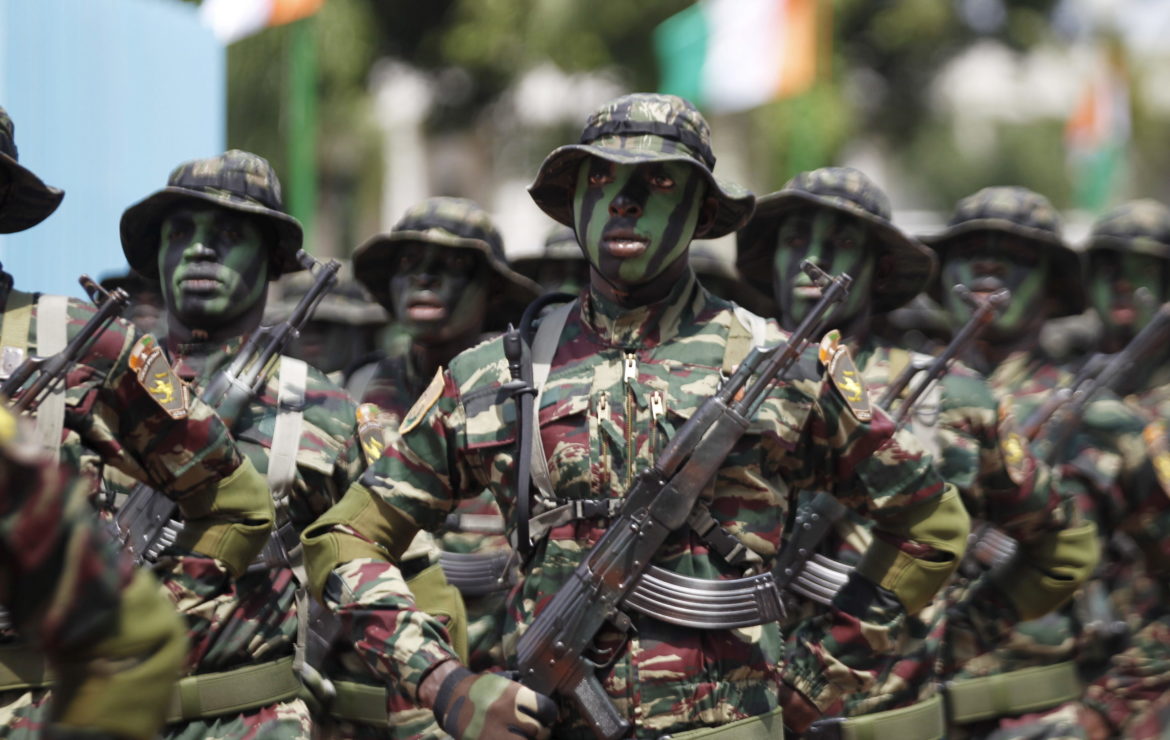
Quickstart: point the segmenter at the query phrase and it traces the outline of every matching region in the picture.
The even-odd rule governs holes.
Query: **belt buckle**
[[[844,736],[843,731],[846,717],[832,717],[818,720],[812,723],[802,736],[807,740],[843,740]]]

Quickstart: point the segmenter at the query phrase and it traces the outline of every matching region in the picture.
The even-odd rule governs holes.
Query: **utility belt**
[[[937,694],[928,699],[906,707],[853,717],[838,717],[819,720],[813,723],[802,736],[810,740],[940,740],[946,736],[946,722],[943,699]]]
[[[662,736],[659,740],[783,740],[784,734],[781,708],[777,708],[768,713],[739,720],[717,727],[696,729]]]
[[[221,672],[198,674],[181,678],[177,683],[167,711],[166,719],[168,723],[194,720],[238,713],[267,706],[295,698],[303,689],[301,682],[293,671],[293,656]],[[43,653],[26,644],[0,646],[0,691],[50,689],[55,677]]]
[[[1074,662],[1068,661],[1051,665],[1022,669],[1001,674],[950,681],[944,685],[944,693],[948,719],[953,724],[965,724],[1005,716],[1011,716],[1051,709],[1081,696],[1083,687]]]
[[[464,597],[477,597],[508,589],[515,583],[514,552],[510,549],[486,553],[459,553],[444,551],[439,555],[439,561],[447,581],[458,589]]]

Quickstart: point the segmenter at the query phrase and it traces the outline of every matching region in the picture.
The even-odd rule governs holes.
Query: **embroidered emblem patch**
[[[442,368],[440,368],[430,383],[403,418],[399,433],[405,435],[415,428],[422,420],[442,395],[444,384],[444,377]]]
[[[1170,441],[1167,436],[1166,424],[1160,421],[1155,421],[1146,426],[1143,430],[1143,438],[1146,442],[1152,464],[1159,483],[1166,494],[1170,497]]]
[[[175,374],[157,341],[149,334],[140,339],[131,352],[129,363],[140,385],[147,393],[170,417],[176,420],[186,418],[188,414],[188,391],[186,386]]]
[[[830,335],[837,334],[833,341],[831,349],[827,349],[824,339],[820,348],[821,356],[829,355],[825,364],[831,380],[857,418],[864,422],[871,421],[873,412],[867,389],[847,347],[839,343],[839,335],[834,331]],[[825,339],[830,339],[827,334]]]

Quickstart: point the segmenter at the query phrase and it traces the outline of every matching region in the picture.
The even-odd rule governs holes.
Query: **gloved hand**
[[[434,714],[442,729],[458,740],[515,740],[520,737],[529,740],[543,740],[550,737],[550,729],[557,717],[557,706],[551,699],[501,675],[488,673],[476,674],[460,665],[444,678],[434,702]]]

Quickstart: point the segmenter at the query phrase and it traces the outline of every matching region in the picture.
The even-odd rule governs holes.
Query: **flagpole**
[[[287,83],[288,137],[288,208],[290,213],[302,223],[306,239],[306,251],[313,251],[315,214],[317,198],[317,166],[316,153],[317,131],[317,52],[315,28],[315,17],[311,16],[292,23],[290,30],[291,43]]]

